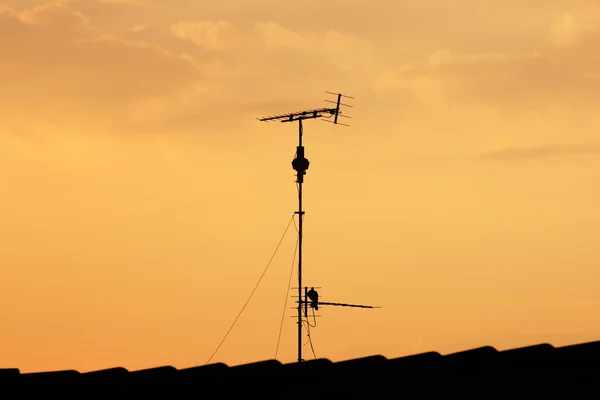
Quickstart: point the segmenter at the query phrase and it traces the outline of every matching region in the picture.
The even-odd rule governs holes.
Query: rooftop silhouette
[[[121,367],[89,372],[81,372],[73,370],[32,373],[22,373],[17,369],[0,369],[0,385],[14,384],[29,385],[43,383],[80,385],[145,385],[157,383],[196,385],[204,390],[222,394],[242,392],[247,394],[258,393],[289,393],[300,385],[304,390],[337,395],[363,393],[368,394],[417,393],[424,394],[441,390],[447,393],[458,391],[463,393],[483,387],[487,393],[509,390],[515,393],[533,395],[550,394],[557,389],[578,390],[591,390],[600,380],[600,341],[560,347],[544,344],[501,351],[489,346],[443,355],[437,352],[430,352],[397,358],[389,358],[379,355],[337,362],[326,359],[318,359],[297,363],[284,364],[276,360],[269,360],[243,365],[231,366],[221,363],[182,369],[169,366],[133,371]]]

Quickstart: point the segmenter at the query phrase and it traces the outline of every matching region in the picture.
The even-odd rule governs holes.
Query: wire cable
[[[312,327],[316,327],[317,326],[317,322],[315,313],[315,309],[313,307],[312,309],[312,313],[314,322],[314,326],[313,324]]]
[[[310,328],[309,331],[308,336],[311,349],[312,353],[314,358],[317,359],[317,357],[315,353],[314,346],[313,348],[312,336],[310,334]]]
[[[314,325],[311,324],[309,320],[308,316],[305,312],[305,317],[306,318],[301,321],[307,325],[302,324],[305,328],[307,333],[307,341],[302,345],[305,346],[310,343],[311,349],[311,350],[315,359],[317,359],[312,341],[312,338],[310,328],[312,327],[316,327],[316,317],[314,308],[312,308],[312,312],[314,321]]]
[[[287,305],[289,294],[292,279],[296,258],[298,248],[299,240],[299,236],[297,236],[295,249],[292,262],[292,266],[290,272],[286,294],[282,315],[279,332],[277,342],[274,359],[276,360],[277,358],[280,341],[282,333]],[[296,225],[295,222],[294,220],[294,225]]]
[[[312,341],[312,338],[310,330],[311,325],[310,324],[307,320],[302,321],[307,323],[307,325],[306,327],[308,340],[305,344],[304,342],[304,347],[306,344],[310,344],[311,350],[315,359],[317,359],[317,357],[315,353],[314,348]]]
[[[247,300],[240,311],[227,332],[215,350],[205,364],[206,366],[209,363],[218,351],[232,330],[241,315],[250,301],[255,292],[272,262],[276,254],[288,231],[290,226],[294,220],[294,215],[293,214],[276,248],[259,279]]]

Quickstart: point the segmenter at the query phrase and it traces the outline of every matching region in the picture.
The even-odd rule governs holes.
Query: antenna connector
[[[292,166],[295,171],[297,171],[297,177],[299,183],[303,182],[303,176],[305,175],[310,163],[309,160],[304,157],[304,146],[297,146],[297,151],[296,156],[292,162]]]

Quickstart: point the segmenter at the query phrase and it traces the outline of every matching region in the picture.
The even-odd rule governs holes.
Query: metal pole
[[[297,174],[298,188],[298,213],[299,217],[298,242],[298,311],[298,363],[302,362],[302,309],[303,305],[302,292],[302,255],[303,233],[303,219],[302,196],[303,177],[304,171],[299,170]],[[299,121],[299,139],[298,150],[303,149],[302,142],[303,127],[302,126],[302,118]],[[303,154],[298,154],[297,157],[303,157]]]

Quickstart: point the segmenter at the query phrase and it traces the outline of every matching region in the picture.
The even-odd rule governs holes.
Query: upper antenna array
[[[308,119],[327,118],[321,120],[328,122],[348,127],[351,125],[338,122],[338,117],[347,118],[351,118],[350,116],[342,114],[341,106],[352,108],[352,105],[346,104],[341,102],[342,98],[353,99],[353,97],[347,96],[340,93],[326,92],[324,93],[337,96],[337,101],[325,99],[325,102],[331,103],[337,105],[333,108],[322,108],[312,109],[284,114],[273,115],[258,119],[262,122],[276,121],[285,122],[290,122]],[[333,117],[333,121],[327,120],[332,117]]]

